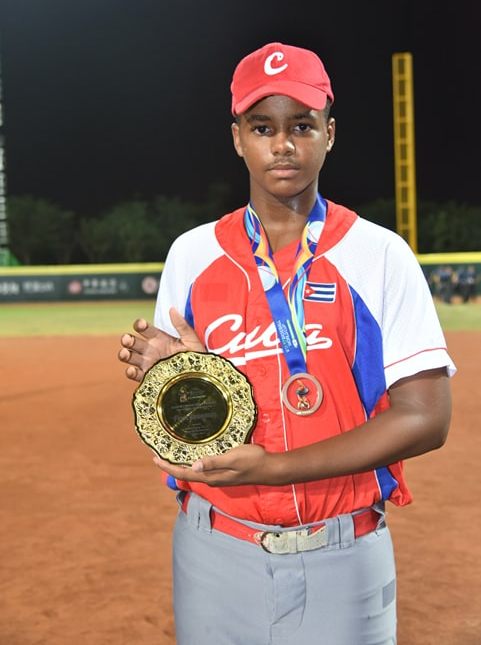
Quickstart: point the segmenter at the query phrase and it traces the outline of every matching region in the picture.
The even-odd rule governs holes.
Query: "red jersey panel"
[[[172,305],[184,312],[209,351],[223,356],[233,362],[251,381],[258,410],[258,420],[251,440],[274,453],[309,445],[351,430],[388,406],[387,387],[393,382],[388,379],[386,353],[391,360],[396,351],[396,326],[386,312],[386,302],[395,310],[403,293],[409,292],[417,307],[403,314],[411,329],[422,319],[430,328],[409,346],[405,330],[400,342],[402,367],[394,373],[394,381],[417,371],[443,365],[453,369],[422,272],[407,246],[393,233],[362,220],[353,212],[328,201],[326,220],[303,294],[307,348],[307,371],[321,383],[324,397],[321,406],[311,416],[299,416],[286,409],[281,400],[282,386],[290,376],[243,223],[244,208],[229,214],[216,223],[194,229],[175,242],[167,259],[161,282],[155,320],[157,326],[172,333],[167,311]],[[365,473],[287,486],[248,486],[213,488],[200,484],[179,483],[182,488],[191,489],[228,514],[251,521],[289,526],[312,522],[369,506],[381,499],[389,499],[397,504],[406,504],[412,499],[402,475],[402,464],[398,463]],[[274,258],[284,289],[288,286],[298,244],[292,244],[276,253]],[[422,359],[412,362],[410,349],[419,348]],[[410,265],[409,276],[398,268]],[[400,282],[390,278],[397,273],[402,274]]]

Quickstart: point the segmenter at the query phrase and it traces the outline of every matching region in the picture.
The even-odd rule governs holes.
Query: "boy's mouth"
[[[299,171],[299,167],[295,164],[291,163],[279,163],[270,165],[267,170],[275,176],[288,178],[295,175]]]

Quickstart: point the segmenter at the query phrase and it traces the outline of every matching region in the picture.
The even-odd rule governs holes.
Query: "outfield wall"
[[[75,265],[57,266],[0,267],[0,303],[12,302],[110,300],[153,299],[157,293],[160,277],[164,264],[160,263],[138,264]]]
[[[164,263],[140,263],[136,264],[71,265],[61,266],[44,266],[0,267],[0,303],[16,302],[55,301],[118,300],[152,299],[156,295],[160,277]],[[479,281],[481,277],[481,252],[471,253],[419,254],[418,259],[428,280],[441,267],[448,265],[456,272],[462,265],[475,265],[478,281],[477,285],[479,293]]]

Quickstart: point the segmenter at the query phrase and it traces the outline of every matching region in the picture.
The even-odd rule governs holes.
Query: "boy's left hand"
[[[191,467],[175,465],[156,456],[153,461],[161,470],[179,480],[204,483],[210,486],[232,486],[252,484],[257,485],[281,485],[285,483],[281,478],[282,453],[268,453],[260,445],[247,444],[233,449],[222,455],[210,457],[205,457],[195,462]]]
[[[143,319],[139,319],[134,322],[134,329],[138,335],[127,333],[121,337],[121,348],[118,354],[118,358],[122,363],[127,363],[126,374],[127,378],[140,382],[148,371],[158,360],[186,350],[201,352],[205,352],[205,348],[192,327],[187,322],[176,309],[170,308],[169,313],[172,324],[178,333],[177,338],[151,325]]]

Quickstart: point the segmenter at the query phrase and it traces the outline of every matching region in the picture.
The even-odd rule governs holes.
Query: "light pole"
[[[3,131],[3,114],[1,60],[0,62],[0,266],[9,264],[9,260],[10,256],[6,202],[6,184],[5,161],[4,136]]]
[[[395,53],[392,58],[393,82],[393,100],[394,134],[396,206],[396,221],[397,231],[409,244],[413,252],[417,253],[417,213],[416,190],[415,155],[413,78],[412,65],[412,55],[407,52],[402,53]]]

